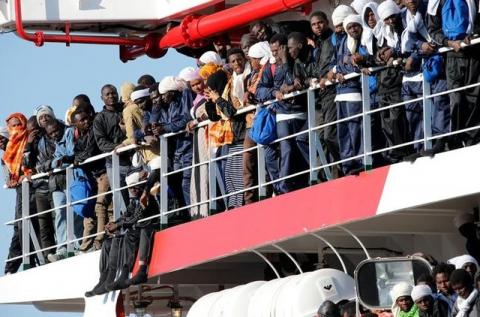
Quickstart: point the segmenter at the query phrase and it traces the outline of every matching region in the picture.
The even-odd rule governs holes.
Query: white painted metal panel
[[[49,24],[63,22],[70,22],[74,23],[83,22],[117,22],[140,21],[157,21],[185,15],[212,5],[221,1],[217,0],[109,0],[22,0],[22,11],[23,19],[26,24],[32,23]],[[0,25],[5,25],[13,23],[15,15],[13,0],[0,0]]]
[[[14,274],[0,277],[0,304],[9,303],[16,303],[81,298],[83,298],[85,292],[91,289],[98,283],[99,275],[98,266],[99,268],[100,251],[94,252],[78,256]]]

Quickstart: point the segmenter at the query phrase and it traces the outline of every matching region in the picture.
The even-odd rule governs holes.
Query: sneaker
[[[48,261],[52,263],[66,258],[66,255],[64,254],[49,254],[47,258],[48,258]]]

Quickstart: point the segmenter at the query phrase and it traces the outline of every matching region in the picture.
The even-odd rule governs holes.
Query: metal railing
[[[316,102],[315,91],[320,89],[318,86],[284,95],[284,100],[307,94],[307,129],[275,140],[268,147],[308,133],[309,151],[308,168],[283,177],[267,181],[265,159],[265,145],[258,144],[250,148],[217,157],[215,151],[208,145],[210,155],[208,160],[192,164],[185,168],[169,171],[168,139],[187,133],[186,130],[160,135],[161,166],[160,171],[160,209],[158,214],[141,220],[145,221],[160,217],[161,226],[168,225],[168,215],[181,211],[185,212],[194,207],[208,205],[209,214],[218,211],[218,201],[223,200],[226,207],[226,197],[255,190],[259,199],[265,198],[268,186],[303,175],[308,174],[308,180],[311,185],[319,182],[321,171],[327,180],[332,179],[331,167],[338,166],[349,161],[362,159],[365,171],[372,168],[372,155],[403,147],[421,143],[425,149],[431,149],[433,140],[478,129],[480,126],[471,127],[438,135],[432,135],[432,98],[477,87],[479,83],[437,93],[431,94],[429,83],[423,78],[423,95],[418,98],[371,110],[368,76],[362,73],[345,74],[345,80],[360,80],[362,89],[362,112],[355,115],[319,125],[315,125],[315,106]],[[121,190],[138,185],[136,184],[120,187],[119,154],[127,151],[136,150],[143,146],[131,145],[114,151],[89,158],[78,166],[70,166],[64,169],[57,169],[52,173],[66,173],[66,190],[67,204],[30,215],[29,199],[30,195],[30,186],[28,181],[22,182],[22,217],[6,223],[6,225],[14,225],[21,221],[22,231],[22,255],[6,260],[7,262],[22,259],[24,269],[30,268],[30,256],[36,254],[41,263],[45,262],[42,252],[66,245],[68,255],[74,255],[74,243],[89,238],[105,234],[101,232],[77,239],[74,235],[74,219],[73,204],[112,194],[114,219],[119,219],[121,211]],[[402,106],[421,101],[423,112],[423,138],[379,149],[372,149],[372,141],[371,118],[373,114]],[[359,118],[363,121],[361,126],[363,146],[363,154],[335,161],[328,161],[319,136],[320,130]],[[73,169],[106,157],[112,157],[112,171],[111,190],[77,201],[71,201],[69,189],[73,179]],[[168,177],[204,165],[208,165],[208,199],[169,210]],[[257,151],[257,185],[242,189],[236,192],[226,193],[217,163],[235,155],[240,155],[249,151]],[[41,249],[31,222],[32,218],[55,211],[66,207],[67,223],[67,240],[63,243]],[[241,115],[272,104],[279,100],[272,100],[261,104],[247,106],[238,110],[236,115]],[[198,133],[198,128],[204,127],[212,123],[208,120],[199,123],[193,133]],[[32,179],[48,178],[49,173],[33,175]],[[369,69],[372,74],[387,68],[377,67]],[[470,45],[480,44],[480,39],[474,39]],[[35,250],[30,250],[30,238],[32,240]],[[442,47],[441,52],[450,51]],[[328,86],[336,83],[328,82]],[[145,184],[145,180],[137,184]]]

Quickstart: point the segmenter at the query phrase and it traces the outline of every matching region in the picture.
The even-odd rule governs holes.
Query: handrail
[[[436,136],[426,135],[424,139],[415,140],[374,151],[366,147],[363,154],[330,163],[326,162],[321,164],[320,166],[314,165],[308,169],[267,182],[262,182],[255,186],[243,189],[235,192],[231,192],[218,196],[210,197],[206,200],[171,210],[166,209],[161,207],[160,214],[140,220],[145,221],[160,217],[164,217],[175,212],[197,206],[208,204],[221,199],[248,191],[261,188],[297,176],[318,171],[336,165],[353,160],[360,159],[374,154],[409,145],[421,143],[431,140],[480,128],[480,126],[476,126]],[[379,111],[383,111],[414,102],[420,101],[455,92],[480,86],[480,82],[470,85],[441,92],[434,94],[429,94],[426,96],[376,109],[370,110],[366,109],[359,114],[345,118],[326,123],[319,126],[311,126],[307,129],[274,141],[274,143],[301,135],[356,118],[368,116]],[[98,194],[87,198],[65,204],[61,206],[30,215],[28,213],[18,219],[5,223],[8,224],[13,224],[21,221],[24,226],[27,220],[37,216],[51,212],[60,208],[68,208],[77,203],[97,198],[103,195],[112,194],[118,194],[120,191],[138,185],[134,184],[121,187],[118,185],[113,185],[113,189],[105,193]],[[206,164],[213,164],[225,158],[251,151],[261,149],[263,145],[256,145],[256,146],[219,157],[214,157],[207,161],[194,164],[190,166],[170,172],[166,170],[164,161],[162,159],[161,178]],[[118,162],[118,154],[128,151],[140,148],[146,144],[139,145],[133,144],[115,150],[107,153],[103,153],[90,158],[79,164],[79,167],[97,160],[112,156]],[[74,239],[72,235],[65,243],[60,244],[40,250],[36,250],[32,252],[26,252],[19,257],[7,260],[7,262],[20,258],[26,258],[28,255],[33,254],[64,245],[69,245],[73,242],[82,240],[85,237]],[[259,107],[269,105],[279,100],[274,99],[257,105],[250,105],[238,110],[235,115],[240,115],[244,113],[251,112]],[[295,97],[307,93],[311,94],[313,90],[320,89],[317,85],[304,90],[291,93],[285,95],[284,99]],[[185,130],[161,135],[161,141],[164,142],[167,138],[188,132]],[[343,76],[346,80],[360,77],[361,73],[353,73]],[[53,170],[54,173],[63,172],[78,166],[70,165],[67,167]],[[31,179],[37,179],[49,176],[51,173],[39,173],[31,177]],[[370,72],[376,72],[387,68],[383,67],[369,68]],[[200,123],[197,127],[205,126],[211,122],[207,120]],[[472,40],[471,45],[480,44],[480,38]],[[327,85],[333,85],[337,82],[328,82]],[[162,186],[162,191],[166,190],[166,186]],[[97,233],[90,236],[95,236],[104,233]],[[147,181],[142,181],[137,184],[145,183]],[[310,100],[308,107],[312,106]],[[362,77],[362,81],[365,81],[365,77]],[[448,48],[443,51],[450,51]],[[470,45],[465,44],[465,47]]]

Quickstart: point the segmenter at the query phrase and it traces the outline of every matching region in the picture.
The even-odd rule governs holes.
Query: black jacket
[[[87,159],[97,155],[102,153],[101,152],[96,143],[93,128],[92,128],[86,133],[79,136],[75,143],[74,151],[75,155],[74,162],[77,163],[82,163]],[[105,165],[105,159],[100,159],[81,166],[85,171],[90,172],[95,176],[98,176],[106,172]]]
[[[104,106],[104,109],[96,115],[93,124],[93,129],[96,142],[101,152],[105,153],[113,151],[126,137],[119,125],[122,119],[122,112],[111,111],[106,109]],[[128,155],[120,155],[120,165],[129,165]],[[111,163],[111,156],[106,158],[107,163]]]
[[[145,208],[142,207],[138,198],[131,198],[130,202],[125,211],[118,220],[115,221],[116,225],[124,229],[128,229],[134,227],[138,228],[142,228],[154,223],[158,223],[158,218],[138,223],[139,220],[155,215],[158,215],[160,211],[158,205],[156,201],[153,197],[150,197],[147,207]]]
[[[308,88],[310,84],[310,80],[313,78],[317,78],[317,66],[315,62],[314,51],[309,49],[307,56],[303,59],[298,58],[294,61],[293,68],[293,76],[299,79],[302,85],[302,89]]]
[[[315,69],[315,78],[325,78],[328,74],[332,59],[335,53],[335,49],[332,42],[331,36],[333,35],[333,31],[331,29],[327,29],[324,34],[319,37],[314,38],[316,47],[314,51],[316,68]]]
[[[449,307],[448,303],[442,300],[437,299],[434,302],[432,310],[430,311],[422,312],[424,311],[419,310],[419,317],[449,317]]]

